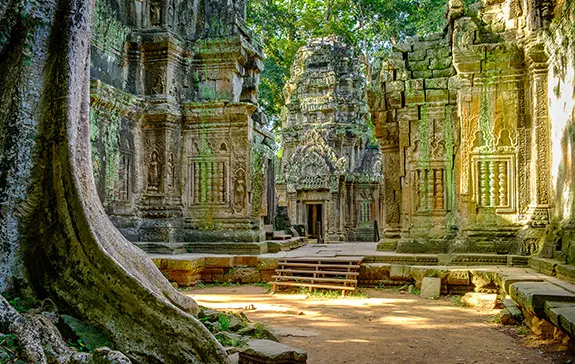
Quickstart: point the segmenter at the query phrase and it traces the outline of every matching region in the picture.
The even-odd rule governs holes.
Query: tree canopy
[[[442,30],[444,26],[444,15],[446,0],[250,0],[247,19],[249,24],[262,38],[266,55],[265,65],[260,86],[260,104],[275,128],[281,124],[279,117],[283,103],[282,89],[289,76],[290,66],[298,49],[312,38],[333,35],[341,36],[345,42],[358,48],[362,52],[365,64],[372,64],[379,54],[383,54],[390,49],[393,44],[400,42],[407,37],[417,35],[425,35]]]

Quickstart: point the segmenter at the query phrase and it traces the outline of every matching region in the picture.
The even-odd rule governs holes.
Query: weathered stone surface
[[[391,265],[389,272],[389,277],[393,280],[397,280],[402,281],[411,280],[411,267],[406,265]]]
[[[307,363],[307,353],[303,350],[294,348],[283,344],[268,340],[252,340],[248,342],[247,347],[240,352],[239,364],[249,364],[253,363],[260,364],[292,364]]]
[[[441,279],[439,278],[428,277],[424,277],[421,284],[421,297],[426,298],[437,298],[440,296],[441,288]]]
[[[552,259],[543,258],[539,257],[532,257],[529,262],[530,267],[537,272],[543,273],[549,275],[555,275],[555,270],[558,264],[558,262]]]
[[[516,307],[505,307],[500,311],[499,316],[499,317],[501,324],[506,325],[513,325],[520,324],[523,320],[523,316],[520,310]]]
[[[469,292],[463,296],[462,300],[467,306],[472,307],[490,310],[495,308],[497,305],[497,294],[487,294],[483,293]]]
[[[520,283],[515,283],[510,286],[510,294],[514,301],[518,303],[522,307],[523,311],[530,311],[538,316],[543,317],[545,313],[545,301],[566,302],[575,302],[575,294],[552,284],[544,282],[518,282]]]

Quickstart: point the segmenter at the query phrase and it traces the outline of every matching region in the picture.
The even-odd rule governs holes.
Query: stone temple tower
[[[335,38],[314,39],[299,50],[291,69],[291,77],[284,89],[286,101],[282,132],[283,144],[282,163],[277,185],[280,206],[287,206],[291,223],[300,227],[311,238],[317,238],[318,234],[328,241],[354,241],[374,239],[374,221],[379,219],[379,184],[381,176],[381,154],[369,125],[365,83],[356,51]]]

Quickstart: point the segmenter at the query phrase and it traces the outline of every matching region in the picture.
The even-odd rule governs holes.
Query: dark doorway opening
[[[318,234],[321,234],[321,231],[318,231],[318,222],[320,222],[320,229],[323,229],[323,204],[307,204],[307,225],[308,237],[311,239],[318,239]]]

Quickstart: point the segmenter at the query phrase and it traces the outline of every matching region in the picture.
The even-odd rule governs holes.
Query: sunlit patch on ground
[[[283,343],[308,350],[309,364],[371,363],[564,363],[573,359],[567,352],[552,352],[544,346],[526,347],[534,341],[527,342],[512,328],[504,327],[490,322],[497,311],[478,310],[454,306],[448,296],[437,300],[426,300],[414,295],[402,294],[389,290],[363,289],[364,298],[320,298],[303,294],[268,294],[263,287],[250,286],[195,289],[183,292],[195,298],[200,305],[220,310],[243,310],[252,321],[264,323],[274,329]]]

